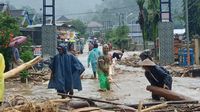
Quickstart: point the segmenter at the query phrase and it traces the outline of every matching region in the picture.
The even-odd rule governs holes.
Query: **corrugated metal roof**
[[[93,28],[96,27],[103,27],[103,25],[97,22],[93,21],[91,22],[86,26],[89,27]]]

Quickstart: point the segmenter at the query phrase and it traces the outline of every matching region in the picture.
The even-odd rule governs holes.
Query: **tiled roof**
[[[24,16],[26,11],[24,10],[10,10],[10,12],[11,16],[16,17]]]
[[[61,16],[61,17],[57,19],[57,21],[61,21],[65,22],[69,20],[69,19],[64,16]]]

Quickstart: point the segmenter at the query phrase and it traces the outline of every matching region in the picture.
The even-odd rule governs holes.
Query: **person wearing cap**
[[[62,98],[66,98],[66,96],[65,94],[73,95],[73,89],[78,89],[79,91],[82,90],[81,82],[80,77],[80,75],[84,72],[85,68],[84,67],[81,63],[75,56],[70,53],[67,53],[65,46],[58,45],[57,49],[59,53],[60,54],[55,55],[52,60],[52,61],[49,66],[52,72],[52,73],[48,86],[49,89],[53,88],[57,90],[58,94],[62,96]]]
[[[151,52],[149,51],[143,51],[139,56],[142,61],[148,58],[149,59],[152,61]]]
[[[5,61],[3,56],[0,52],[0,106],[2,104],[4,95],[4,76],[3,73],[4,75],[5,65]]]
[[[172,89],[172,78],[168,71],[162,67],[157,65],[152,61],[148,58],[144,59],[143,61],[139,62],[139,65],[143,67],[145,71],[145,76],[152,86],[155,86],[163,88],[170,90]],[[160,100],[160,96],[158,96],[154,94],[152,94],[152,98],[155,100]]]
[[[94,44],[94,47],[90,52],[88,56],[88,66],[89,68],[91,62],[93,74],[94,75],[94,79],[96,79],[96,75],[97,63],[98,58],[101,54],[100,50],[98,48],[98,44],[96,44],[98,43]]]

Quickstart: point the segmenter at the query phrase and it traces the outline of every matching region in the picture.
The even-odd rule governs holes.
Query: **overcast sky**
[[[57,16],[69,14],[74,13],[79,13],[86,12],[90,10],[94,10],[94,9],[96,5],[96,4],[100,4],[103,1],[101,0],[55,0],[56,2],[56,14]],[[40,11],[42,13],[40,10],[43,6],[43,0],[0,0],[2,2],[9,2],[9,3],[17,8],[21,8],[23,6],[29,6],[33,8],[38,12]],[[49,1],[51,3],[52,0],[46,0],[47,2]]]

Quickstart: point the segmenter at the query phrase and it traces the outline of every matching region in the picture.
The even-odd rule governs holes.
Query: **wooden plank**
[[[200,64],[199,61],[199,55],[200,43],[200,39],[195,39],[195,47],[194,51],[195,57],[195,64],[199,65]]]

